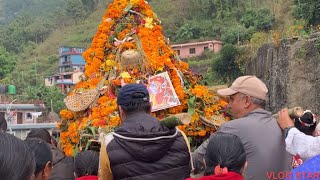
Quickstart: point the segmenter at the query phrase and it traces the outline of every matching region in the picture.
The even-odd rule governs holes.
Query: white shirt
[[[285,140],[286,144],[286,150],[290,153],[294,155],[298,155],[302,158],[310,158],[320,154],[320,136],[315,137],[307,135],[301,132],[296,128],[291,128],[289,131],[287,136]]]

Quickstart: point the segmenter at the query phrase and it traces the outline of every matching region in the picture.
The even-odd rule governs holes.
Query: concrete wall
[[[39,123],[37,124],[19,124],[11,125],[12,130],[12,134],[21,139],[24,140],[29,132],[33,129],[38,129],[43,128],[49,131],[50,134],[53,132],[51,131],[57,127],[57,124],[55,123]],[[8,129],[7,132],[10,133],[10,129],[9,128],[11,126],[8,126]]]

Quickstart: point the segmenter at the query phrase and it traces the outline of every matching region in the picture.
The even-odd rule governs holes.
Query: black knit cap
[[[120,105],[126,105],[133,102],[144,102],[142,101],[148,102],[149,100],[149,93],[145,85],[143,84],[128,84],[124,86],[120,89],[120,90],[117,97],[117,104]],[[137,97],[132,95],[136,93],[143,94],[144,96],[140,97],[142,96],[139,96]]]

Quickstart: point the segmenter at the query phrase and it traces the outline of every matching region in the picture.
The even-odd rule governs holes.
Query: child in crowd
[[[204,177],[199,178],[198,180],[244,180],[243,173],[247,166],[246,155],[244,147],[240,140],[237,136],[229,134],[216,132],[210,139],[205,156],[205,161],[206,167]],[[197,179],[191,178],[185,180],[195,180]]]
[[[37,138],[29,138],[25,140],[26,143],[29,147],[33,153],[35,158],[36,165],[35,166],[34,176],[34,180],[49,180],[49,176],[51,175],[52,169],[52,154],[49,146],[46,142],[41,139]]]
[[[98,180],[98,176],[99,160],[99,153],[89,150],[87,151],[81,152],[78,154],[77,155],[74,160],[74,165],[76,180]]]
[[[315,131],[317,124],[317,119],[316,115],[311,112],[310,110],[305,110],[303,116],[299,118],[295,118],[294,121],[295,127],[300,131],[307,135],[316,135],[318,131]],[[293,158],[293,163],[292,165],[294,169],[303,163],[303,161],[297,153]]]
[[[0,132],[6,132],[7,130],[7,123],[5,118],[3,117],[5,116],[0,116]]]
[[[73,170],[74,164],[74,159],[71,157],[66,157],[63,151],[62,151],[52,144],[52,140],[50,134],[46,129],[41,128],[39,129],[32,129],[28,134],[26,138],[28,139],[31,138],[37,138],[41,139],[46,142],[49,146],[51,150],[53,159],[52,160],[52,164],[53,168],[51,173],[50,180],[74,180],[74,168]]]
[[[29,148],[23,141],[10,134],[5,133],[0,131],[0,180],[34,180],[33,173],[35,169],[35,162],[34,157]]]

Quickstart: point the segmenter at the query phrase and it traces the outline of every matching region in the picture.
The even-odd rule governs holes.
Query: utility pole
[[[237,24],[238,28],[237,42],[237,45],[240,46],[240,29],[239,24]]]
[[[11,101],[9,105],[7,103],[6,107],[7,105],[6,116],[6,120],[9,127],[10,133],[10,134],[14,133],[12,131],[11,122],[13,118],[13,114],[10,113],[11,107],[13,102],[17,100],[18,99],[13,99],[15,100]]]

